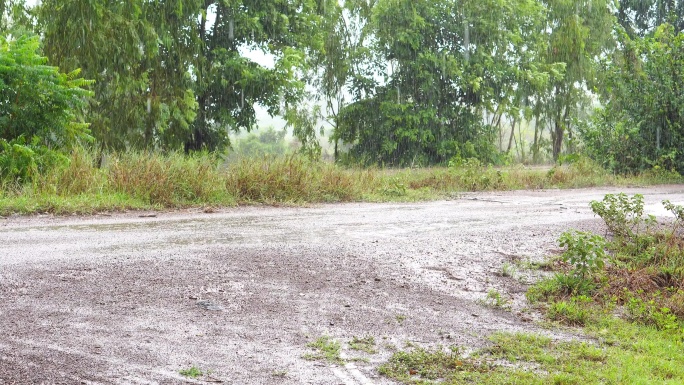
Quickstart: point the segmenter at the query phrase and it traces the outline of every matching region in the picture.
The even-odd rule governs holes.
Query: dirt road
[[[643,193],[648,211],[662,216],[661,199],[684,203],[684,186],[666,186],[644,189],[605,189],[466,194],[456,200],[413,204],[347,204],[302,208],[236,208],[209,214],[198,212],[160,213],[153,217],[134,213],[82,218],[24,217],[0,219],[0,384],[135,384],[204,383],[249,384],[388,384],[376,371],[378,365],[409,342],[420,346],[453,345],[475,348],[485,343],[485,337],[496,330],[545,332],[534,326],[535,314],[524,310],[524,291],[533,274],[515,268],[515,261],[538,260],[557,251],[556,239],[566,228],[600,229],[600,223],[589,210],[589,202],[611,192]],[[326,335],[342,343],[343,358],[362,358],[344,366],[302,358],[315,352],[306,344]],[[498,290],[511,305],[509,310],[481,304],[490,289]],[[352,338],[374,336],[376,355],[349,348]],[[204,374],[191,380],[178,372],[194,367]]]

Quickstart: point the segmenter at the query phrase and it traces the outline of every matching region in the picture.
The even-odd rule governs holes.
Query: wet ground
[[[496,330],[549,333],[535,324],[536,314],[525,309],[524,290],[541,273],[525,271],[520,265],[559,252],[555,239],[568,228],[603,231],[600,221],[589,210],[589,202],[611,192],[644,193],[649,213],[666,215],[659,202],[664,199],[684,204],[684,185],[647,188],[591,189],[464,194],[452,201],[403,204],[345,204],[298,208],[236,208],[214,212],[133,213],[63,218],[43,216],[0,219],[0,384],[159,384],[194,383],[257,384],[389,384],[377,372],[377,366],[405,344],[479,347],[486,343],[485,337]],[[342,357],[358,360],[344,366],[302,358],[313,351],[305,345],[324,335],[343,343]],[[354,351],[348,344],[354,337],[374,337],[377,354]],[[485,305],[488,291],[495,290],[507,301],[506,308]],[[205,373],[197,379],[188,379],[178,372],[194,367]]]

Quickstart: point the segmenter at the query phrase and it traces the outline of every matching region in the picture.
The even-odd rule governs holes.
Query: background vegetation
[[[557,166],[542,182],[506,184],[507,173],[486,168],[513,162],[577,162],[582,175],[610,175],[592,167],[585,156],[612,174],[628,175],[648,170],[660,180],[672,181],[684,168],[684,153],[680,150],[684,123],[684,1],[534,0],[344,0],[244,0],[104,1],[8,0],[0,3],[0,180],[4,197],[48,191],[63,195],[59,176],[84,166],[101,191],[141,195],[123,187],[121,167],[132,167],[124,178],[149,177],[140,173],[150,167],[172,173],[199,167],[208,170],[203,184],[228,185],[228,198],[217,199],[214,186],[208,202],[248,201],[254,199],[253,186],[236,187],[235,183],[266,183],[264,175],[295,185],[304,181],[272,173],[281,165],[310,167],[309,178],[337,180],[342,185],[325,189],[314,200],[362,199],[384,189],[402,197],[424,185],[441,192],[457,185],[459,189],[532,187],[546,185],[562,174]],[[393,172],[373,173],[379,184],[345,193],[341,175],[371,175],[373,171],[353,170],[357,167],[452,167],[433,170],[434,183],[417,182],[411,177],[386,180]],[[204,196],[168,174],[159,186],[180,186],[175,198],[157,199],[142,181],[137,188],[148,204],[200,202]],[[276,129],[230,142],[230,135],[254,130],[259,107],[284,119],[293,137]],[[326,131],[334,160],[352,169],[318,164]],[[455,167],[465,176],[475,167],[481,180],[464,182],[453,176]],[[283,194],[263,193],[264,201],[299,200]],[[296,153],[305,158],[263,159],[267,156]],[[245,179],[247,170],[263,174]]]

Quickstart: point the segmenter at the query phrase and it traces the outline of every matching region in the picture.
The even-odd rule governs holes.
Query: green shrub
[[[80,121],[81,109],[85,106],[86,98],[92,94],[82,88],[93,83],[78,77],[79,69],[68,74],[60,73],[58,68],[46,65],[46,59],[39,54],[40,44],[38,36],[22,36],[15,38],[0,35],[0,179],[29,182],[41,172],[53,166],[60,157],[54,150],[69,149],[82,140],[90,140],[88,125]]]
[[[654,299],[646,301],[636,296],[630,296],[626,303],[626,308],[628,317],[631,321],[645,325],[653,326],[660,330],[677,330],[681,328],[677,318],[668,307],[659,307]],[[657,298],[661,293],[654,293]]]
[[[563,261],[573,266],[573,274],[582,278],[585,278],[594,273],[602,269],[605,265],[605,260],[607,257],[605,252],[606,242],[604,238],[598,235],[587,232],[577,231],[565,231],[559,239],[559,245],[566,248],[565,252],[561,255]]]

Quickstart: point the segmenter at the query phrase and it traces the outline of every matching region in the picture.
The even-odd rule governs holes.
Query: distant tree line
[[[315,156],[320,150],[321,121],[331,126],[336,159],[353,163],[411,166],[438,164],[474,157],[489,163],[503,163],[523,125],[535,128],[533,139],[526,150],[531,160],[540,161],[547,152],[556,160],[564,154],[582,151],[615,172],[633,172],[658,165],[684,172],[684,49],[684,0],[434,0],[104,0],[45,0],[31,8],[22,0],[0,1],[0,168],[8,169],[21,150],[59,149],[89,140],[105,151],[145,150],[223,151],[230,145],[229,133],[253,129],[256,122],[255,104],[263,105],[271,115],[283,115],[306,152]],[[258,51],[265,60],[255,60]]]

